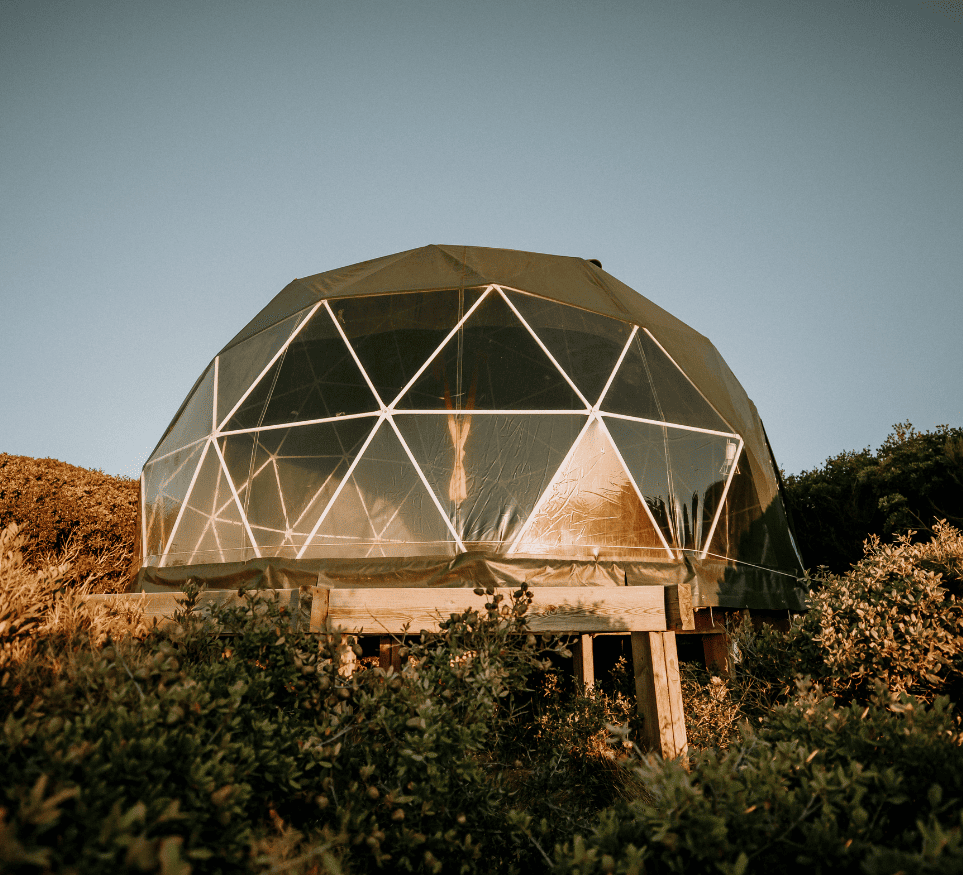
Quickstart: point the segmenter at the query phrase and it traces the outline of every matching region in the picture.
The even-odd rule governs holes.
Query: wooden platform
[[[581,684],[590,687],[594,680],[592,634],[605,633],[631,634],[639,712],[643,715],[647,745],[665,758],[685,758],[687,747],[675,633],[695,630],[695,619],[688,585],[665,587],[532,587],[533,600],[526,615],[531,632],[579,635],[574,655],[577,675]],[[358,636],[381,636],[381,664],[398,667],[396,636],[438,630],[441,622],[470,608],[482,609],[491,596],[477,595],[468,588],[388,588],[334,589],[304,586],[300,589],[264,590],[261,594],[275,597],[297,627],[316,634],[337,629]],[[128,595],[91,595],[86,601],[94,604],[131,605],[165,625],[184,601],[184,593],[144,593]],[[244,597],[234,590],[206,590],[199,593],[197,610],[204,612],[215,604],[229,606],[244,604]],[[515,589],[506,588],[495,590],[508,598]]]

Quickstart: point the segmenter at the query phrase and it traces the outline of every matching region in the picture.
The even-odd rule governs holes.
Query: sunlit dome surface
[[[569,565],[579,582],[593,582],[592,564],[606,563],[608,579],[654,584],[694,574],[701,601],[724,603],[726,574],[737,591],[793,592],[801,567],[790,538],[764,435],[754,409],[709,342],[589,262],[579,259],[467,247],[427,247],[293,282],[211,362],[143,469],[143,565],[158,569],[278,560],[324,566],[324,560],[355,560],[395,577],[408,559],[480,553],[530,579],[529,568]]]

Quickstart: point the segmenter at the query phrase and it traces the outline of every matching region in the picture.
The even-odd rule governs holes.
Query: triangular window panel
[[[143,553],[153,565],[163,554],[165,547],[198,464],[204,445],[200,443],[171,454],[156,462],[145,464],[144,473],[144,510],[146,517],[146,540]]]
[[[590,403],[596,404],[608,379],[631,332],[631,324],[570,306],[528,295],[512,292],[507,295],[521,314]]]
[[[598,422],[592,421],[566,464],[553,481],[549,493],[528,525],[515,552],[543,554],[559,551],[589,555],[596,551],[619,555],[648,555],[657,553],[666,556],[666,550],[650,518],[608,436]]]
[[[301,313],[283,321],[234,346],[219,356],[218,370],[217,419],[220,424],[281,347],[305,314]]]
[[[395,422],[467,549],[499,549],[511,544],[587,420],[584,415],[505,415],[501,414],[449,415],[426,415],[396,415]]]
[[[346,557],[432,555],[455,555],[455,543],[445,521],[388,422],[384,421],[339,494],[332,504],[322,524],[303,555],[308,558],[332,555]]]
[[[479,298],[483,290],[475,289],[446,290],[331,300],[330,305],[365,370],[385,404],[390,404],[422,365],[442,343],[449,332]]]
[[[210,435],[213,429],[213,403],[214,367],[212,363],[195,389],[176,416],[164,438],[152,454],[151,459],[158,459],[174,450],[182,448],[195,441]]]
[[[644,330],[639,329],[632,346],[637,344],[644,358],[646,367],[653,384],[661,412],[661,419],[670,423],[727,432],[733,431],[683,373]],[[626,410],[617,410],[605,403],[602,408],[613,412],[633,414]]]
[[[738,449],[738,440],[699,432],[606,417],[606,424],[634,479],[660,524],[671,533],[671,543],[680,548],[697,550],[703,547]]]
[[[255,432],[250,488],[245,488],[242,501],[256,541],[264,555],[295,556],[320,516],[374,424],[375,418],[363,418]]]
[[[229,430],[307,421],[376,410],[380,407],[325,308],[319,308],[308,323],[291,342],[280,359],[261,380],[229,423]]]
[[[191,495],[185,518],[198,520],[203,530],[193,549],[193,554],[187,558],[186,564],[244,561],[255,556],[246,532],[228,480],[215,450],[212,446],[208,452]],[[179,528],[176,542],[182,541]],[[186,526],[182,519],[181,527]]]
[[[231,551],[233,559],[243,548],[241,527],[237,525],[232,533],[230,519],[240,522],[235,510],[232,516],[226,504],[231,492],[224,477],[218,456],[213,446],[209,446],[203,460],[183,513],[167,552],[166,565],[185,564],[199,564],[225,561],[218,544],[215,520],[220,512],[229,514],[222,528],[226,541],[223,548]]]
[[[649,367],[639,337],[641,330],[635,334],[623,359],[600,405],[602,410],[657,421],[664,420],[655,392]]]
[[[562,410],[584,409],[585,405],[501,296],[491,292],[434,359],[397,406],[402,409],[488,409],[511,410],[541,409]]]

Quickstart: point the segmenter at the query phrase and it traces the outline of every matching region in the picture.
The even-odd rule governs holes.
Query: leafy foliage
[[[839,574],[862,557],[862,543],[873,534],[885,540],[909,530],[929,530],[938,518],[963,526],[963,429],[941,425],[931,432],[917,432],[909,422],[894,424],[893,431],[875,454],[869,449],[844,452],[827,460],[821,468],[785,477],[785,491],[803,556],[810,567],[825,566]]]
[[[726,873],[813,872],[957,872],[963,863],[963,761],[959,723],[945,699],[926,708],[905,695],[895,699],[881,692],[868,707],[837,708],[832,700],[804,686],[796,700],[777,709],[768,725],[760,731],[745,727],[740,743],[724,752],[709,750],[699,754],[690,773],[678,764],[640,757],[633,767],[646,792],[642,798],[615,804],[602,813],[594,830],[556,848],[556,871],[581,875],[592,873],[692,872],[715,871]]]

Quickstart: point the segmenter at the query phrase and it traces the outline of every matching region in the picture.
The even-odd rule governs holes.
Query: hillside
[[[40,459],[3,453],[0,457],[0,530],[14,522],[27,535],[26,560],[37,564],[65,552],[71,562],[71,575],[75,581],[92,583],[96,591],[113,592],[122,590],[126,584],[136,552],[139,484],[137,480],[109,475],[48,458]]]

